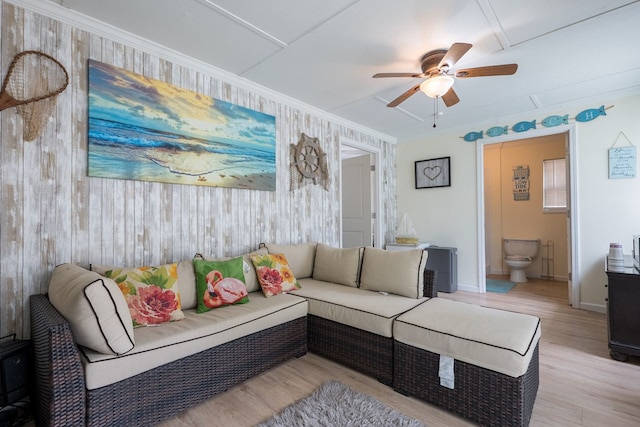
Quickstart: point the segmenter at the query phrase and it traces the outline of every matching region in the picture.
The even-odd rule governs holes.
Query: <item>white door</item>
[[[342,160],[342,246],[346,248],[351,247],[372,246],[372,220],[371,197],[371,165],[370,154]]]

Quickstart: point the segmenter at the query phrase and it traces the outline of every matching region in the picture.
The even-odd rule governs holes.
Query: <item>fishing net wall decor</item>
[[[23,136],[25,140],[31,141],[37,137],[51,114],[55,105],[56,98],[68,85],[69,79],[67,71],[61,63],[51,56],[37,51],[25,51],[16,55],[10,64],[0,92],[0,111],[12,107],[17,107],[17,111],[23,117]]]
[[[304,186],[308,181],[312,181],[314,185],[321,184],[324,189],[328,191],[329,179],[326,156],[320,146],[318,138],[309,137],[305,133],[301,133],[301,136],[297,144],[290,144],[291,161],[290,168],[290,191],[293,191]]]

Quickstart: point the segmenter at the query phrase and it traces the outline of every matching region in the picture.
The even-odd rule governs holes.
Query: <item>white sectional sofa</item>
[[[403,252],[386,251],[372,247],[339,249],[319,243],[296,245],[264,245],[270,253],[284,253],[302,286],[296,293],[308,300],[308,350],[371,376],[388,385],[393,385],[393,349],[392,326],[396,317],[421,304],[434,295],[433,284],[433,272],[425,270],[427,252],[419,249]]]
[[[195,278],[190,259],[179,263],[179,288],[184,319],[151,327],[129,328],[131,321],[123,322],[109,307],[121,291],[107,278],[70,264],[58,266],[53,273],[48,295],[35,295],[30,298],[32,333],[35,356],[36,375],[35,388],[36,418],[39,425],[72,426],[117,426],[153,425],[287,360],[307,354],[306,325],[307,303],[304,298],[290,294],[265,299],[254,277],[247,281],[249,303],[219,308],[197,314],[195,298]],[[79,322],[77,314],[83,308],[92,315]],[[94,266],[103,273],[110,268]],[[127,340],[133,344],[127,349]]]
[[[261,244],[258,252],[243,255],[242,269],[249,303],[230,305],[201,312],[201,299],[196,302],[200,277],[196,260],[185,260],[173,266],[181,307],[171,315],[181,320],[132,329],[122,310],[122,292],[127,293],[125,282],[118,282],[121,271],[113,267],[92,265],[94,272],[69,264],[56,267],[52,276],[48,295],[35,295],[30,298],[32,334],[36,372],[36,417],[39,425],[81,426],[152,425],[291,358],[302,356],[309,350],[371,376],[392,387],[399,368],[394,356],[394,326],[397,319],[423,307],[436,294],[433,288],[434,272],[425,269],[427,252],[420,250],[400,252],[386,251],[371,247],[342,249],[314,243],[289,244]],[[300,287],[267,298],[260,288],[263,272],[252,265],[251,255],[268,255],[287,261],[286,272]]]

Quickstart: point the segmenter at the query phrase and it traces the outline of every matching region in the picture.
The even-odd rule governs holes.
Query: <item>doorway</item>
[[[486,292],[486,273],[499,273],[503,265],[502,237],[519,238],[538,237],[534,235],[528,235],[526,230],[518,234],[518,226],[512,223],[519,221],[528,209],[534,210],[541,216],[542,206],[521,204],[515,208],[520,210],[511,221],[509,234],[516,235],[502,236],[502,212],[495,212],[503,206],[492,199],[497,191],[485,188],[485,178],[492,179],[491,175],[497,172],[487,168],[492,166],[490,154],[485,160],[486,151],[499,149],[502,144],[506,147],[513,143],[523,146],[536,144],[536,141],[544,141],[545,137],[550,140],[560,141],[560,146],[556,148],[556,157],[565,157],[567,168],[567,209],[565,213],[548,214],[547,221],[555,215],[556,228],[554,232],[557,237],[555,245],[563,249],[560,255],[556,250],[555,254],[566,266],[566,271],[563,267],[562,279],[567,279],[567,291],[570,304],[577,308],[579,304],[579,294],[577,273],[577,220],[573,207],[577,206],[574,156],[575,150],[575,125],[556,130],[544,129],[529,133],[525,136],[518,135],[482,141],[477,145],[478,205],[478,275],[479,292]],[[504,188],[499,191],[502,197],[509,197],[509,192],[513,190],[513,199],[516,199],[511,176],[506,176],[516,165],[509,164],[500,168],[502,176],[498,181]],[[549,245],[554,245],[553,239],[542,239],[536,269],[541,267],[542,258],[548,258]],[[510,206],[516,206],[520,202],[512,202]],[[531,232],[544,234],[538,229]],[[536,146],[536,153],[543,148]],[[521,166],[527,166],[525,158]],[[492,223],[492,217],[500,217],[496,220]],[[496,239],[496,227],[498,235]],[[521,141],[525,139],[532,141]],[[497,226],[496,221],[500,222]]]
[[[354,141],[342,140],[340,153],[341,167],[340,171],[341,209],[341,247],[348,247],[371,246],[380,247],[382,233],[379,219],[380,201],[378,196],[380,188],[378,166],[380,153],[377,149],[360,144]]]
[[[371,195],[371,157],[369,153],[363,153],[342,158],[342,247],[346,248],[371,246],[374,241],[373,231]]]

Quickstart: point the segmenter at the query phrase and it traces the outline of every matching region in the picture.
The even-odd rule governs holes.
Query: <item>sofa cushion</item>
[[[393,322],[396,317],[423,303],[426,299],[416,299],[390,294],[385,295],[380,293],[307,278],[300,280],[302,288],[295,293],[307,299],[309,304],[309,314],[350,326],[386,337],[392,337]]]
[[[125,299],[116,283],[112,280],[73,264],[62,264],[55,268],[51,277],[48,290],[50,302],[62,315],[69,323],[75,342],[100,353],[120,355],[127,352],[134,348],[134,337],[132,320]]]
[[[196,298],[196,294],[195,277],[192,259],[187,259],[178,263],[177,270],[177,288],[179,295],[181,309],[187,309],[196,307],[197,303]],[[118,269],[118,267],[92,264],[90,267],[92,271],[101,272]]]
[[[119,286],[126,299],[133,322],[134,327],[154,325],[170,321],[182,320],[184,315],[181,309],[179,292],[177,284],[178,272],[178,263],[155,266],[147,266],[136,268],[121,268],[92,265],[92,270],[106,277],[113,279]]]
[[[245,281],[245,284],[249,293],[262,290],[261,289],[253,263],[250,257],[252,255],[263,255],[268,253],[267,248],[262,248],[255,251],[248,253],[242,255],[243,259],[243,269]],[[220,258],[210,257],[206,255],[196,254],[196,259],[203,259],[207,261],[222,260],[228,260],[234,257],[224,257]],[[195,289],[194,291],[194,298],[195,296]]]
[[[134,329],[136,347],[124,356],[116,356],[100,354],[81,346],[81,361],[84,367],[86,387],[90,390],[109,385],[157,367],[248,335],[306,316],[308,304],[303,298],[290,294],[272,298],[264,298],[260,291],[249,295],[252,303],[227,306],[199,314],[193,309],[185,310],[186,320],[179,322],[165,323],[156,327]],[[216,369],[233,369],[237,367],[216,366],[216,361],[212,360],[210,365],[202,367],[203,373]],[[198,390],[189,390],[189,378],[184,378],[185,396],[192,392],[197,394]]]
[[[187,259],[178,263],[177,271],[178,277],[177,283],[180,300],[181,310],[197,307],[196,290],[196,284],[195,273],[192,259]]]
[[[316,249],[315,259],[313,271],[313,279],[335,283],[353,287],[358,287],[358,283],[361,259],[363,248],[335,248],[318,242]]]
[[[402,251],[391,251],[370,247],[366,247],[364,251],[360,281],[360,288],[370,290],[386,292],[411,298],[423,298],[424,271],[427,259],[427,252],[421,249]]]
[[[264,245],[269,253],[283,253],[286,257],[293,273],[297,279],[312,277],[313,272],[316,247],[316,243],[306,243],[285,245],[269,243]]]
[[[394,339],[405,344],[437,354],[445,355],[464,362],[517,378],[526,372],[541,334],[540,319],[530,315],[483,307],[482,306],[439,298],[433,298],[421,306],[398,317],[394,325]]]
[[[204,313],[211,309],[233,304],[245,303],[249,302],[247,289],[244,282],[243,261],[242,256],[225,261],[209,261],[194,259],[193,262],[196,279],[197,299],[197,313]]]
[[[270,297],[285,292],[293,291],[301,287],[293,273],[284,254],[273,254],[269,253],[264,255],[251,255],[252,261],[256,269],[257,276],[261,287],[265,297]]]

